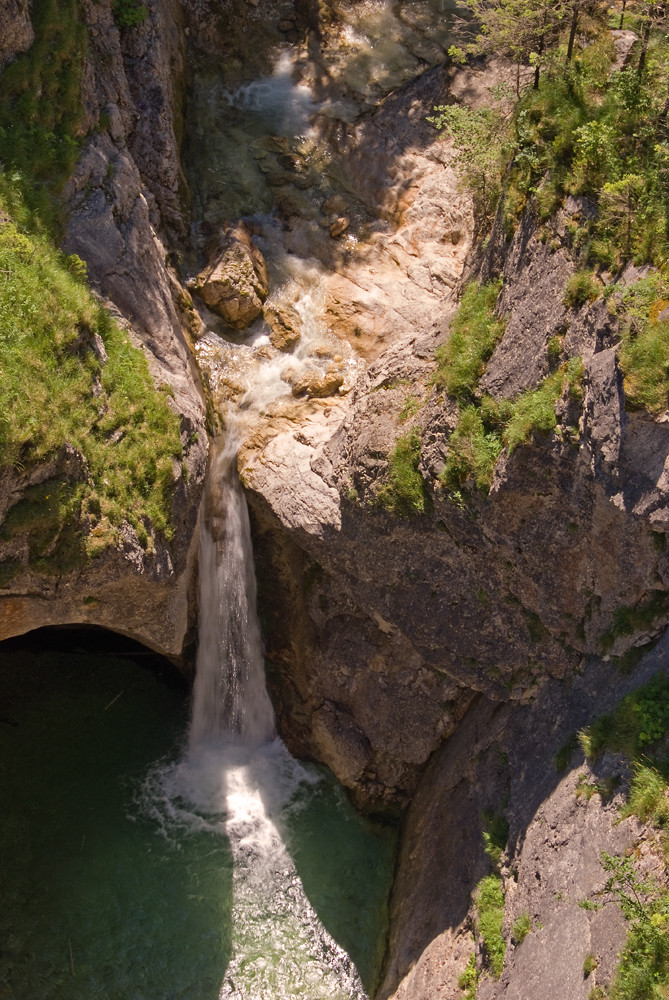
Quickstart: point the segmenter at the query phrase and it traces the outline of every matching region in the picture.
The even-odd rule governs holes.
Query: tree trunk
[[[623,0],[622,5],[622,7],[620,19],[619,30],[623,30],[624,17],[626,6],[627,0]]]

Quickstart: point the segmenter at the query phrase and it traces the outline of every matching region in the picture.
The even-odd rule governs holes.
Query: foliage
[[[566,770],[578,745],[578,738],[576,733],[572,733],[568,739],[558,751],[555,755],[555,766],[559,773]]]
[[[504,813],[488,809],[483,812],[484,829],[483,834],[484,848],[485,852],[495,867],[499,866],[502,854],[507,845],[509,830],[509,823]]]
[[[661,1000],[666,997],[669,986],[669,892],[641,879],[636,872],[629,857],[615,857],[603,852],[601,856],[602,865],[608,877],[602,892],[615,897],[631,927],[610,994],[611,1000]]]
[[[145,358],[93,297],[81,278],[81,262],[61,255],[44,235],[26,230],[35,218],[26,210],[8,180],[0,176],[0,210],[16,209],[14,221],[0,223],[0,397],[0,465],[24,469],[59,453],[66,442],[83,456],[84,470],[72,483],[53,483],[31,493],[10,512],[4,531],[12,533],[29,521],[43,524],[42,534],[57,536],[60,529],[74,525],[86,535],[85,548],[89,554],[113,542],[123,519],[132,523],[145,540],[149,524],[169,537],[171,493],[181,454],[178,416],[170,409],[165,394],[154,389]],[[35,529],[35,557],[45,556],[51,543]],[[104,344],[106,363],[99,347]]]
[[[504,322],[495,316],[494,309],[501,287],[501,282],[480,285],[473,281],[464,290],[458,310],[451,324],[449,340],[436,351],[438,369],[435,378],[436,383],[447,390],[450,395],[463,405],[472,401],[474,392],[485,366],[504,330]]]
[[[23,197],[48,226],[58,222],[57,198],[76,161],[83,135],[84,111],[81,99],[81,84],[88,39],[78,0],[32,0],[31,17],[35,32],[35,41],[26,53],[18,55],[3,71],[0,92],[0,166],[19,172],[18,183]]]
[[[598,965],[596,957],[593,953],[589,953],[584,957],[583,968],[583,973],[586,978],[594,972]]]
[[[115,0],[113,7],[114,18],[116,23],[119,28],[131,28],[142,24],[148,16],[148,11],[147,7],[136,0]]]
[[[506,422],[503,438],[504,443],[510,453],[517,447],[527,441],[534,432],[547,434],[555,428],[557,420],[554,406],[566,388],[574,398],[580,398],[583,372],[583,365],[579,356],[570,359],[555,372],[547,376],[536,390],[530,390],[520,395],[513,404]]]
[[[421,445],[419,433],[415,429],[398,439],[389,459],[389,482],[378,494],[381,504],[399,516],[410,516],[425,511],[426,499],[424,483],[419,467],[421,452]]]
[[[579,307],[589,301],[594,301],[599,295],[602,287],[595,281],[592,273],[587,271],[578,271],[568,279],[565,289],[564,300],[563,300],[565,308],[570,309],[574,309]]]
[[[462,409],[458,419],[458,423],[449,440],[449,450],[445,465],[440,475],[440,481],[450,488],[454,489],[465,485],[471,476],[477,488],[484,491],[490,487],[496,462],[502,449],[502,439],[496,431],[487,431],[483,422],[479,408],[472,405]]]
[[[512,929],[512,935],[513,939],[517,945],[521,944],[527,935],[532,929],[532,922],[529,913],[525,912],[520,914],[514,922]]]
[[[477,927],[484,944],[485,952],[493,974],[497,978],[501,977],[506,946],[502,933],[504,910],[504,898],[501,879],[498,875],[492,874],[480,880],[475,897],[477,912]]]
[[[475,954],[471,953],[466,969],[460,976],[458,980],[458,986],[463,992],[463,996],[462,1000],[476,1000],[476,989],[478,981],[478,974],[476,968]]]
[[[476,218],[480,223],[490,218],[493,213],[500,191],[500,184],[505,156],[505,137],[510,137],[510,125],[509,116],[503,113],[501,100],[489,107],[475,108],[456,104],[436,106],[434,110],[435,114],[427,117],[427,121],[446,134],[453,141],[454,155],[450,162],[465,187],[471,191],[474,197]]]
[[[620,751],[632,759],[648,752],[650,747],[662,739],[669,729],[669,678],[659,673],[647,684],[626,696],[612,714],[601,716],[591,725],[580,731],[579,737],[583,751],[588,758],[595,760],[607,750]]]
[[[583,367],[580,358],[571,358],[556,371],[546,377],[537,389],[520,394],[515,400],[496,400],[490,397],[476,395],[478,382],[485,369],[485,364],[504,329],[504,323],[494,317],[494,308],[500,287],[498,283],[478,286],[473,282],[465,289],[460,306],[452,322],[450,339],[435,352],[438,363],[435,382],[446,389],[462,405],[457,424],[449,440],[449,453],[439,479],[452,490],[458,490],[472,480],[477,489],[486,491],[491,485],[496,462],[503,447],[510,452],[529,439],[534,432],[549,433],[556,425],[555,404],[566,388],[574,398],[580,396]]]
[[[667,782],[657,769],[640,761],[635,761],[633,777],[629,792],[627,804],[623,811],[623,815],[636,815],[643,823],[651,820],[658,827],[666,828],[669,824],[669,803],[666,796]]]

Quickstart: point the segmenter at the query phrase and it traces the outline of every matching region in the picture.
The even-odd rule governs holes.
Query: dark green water
[[[239,886],[252,890],[253,877],[239,879],[233,860],[244,853],[208,815],[203,822],[190,806],[191,823],[170,825],[163,805],[148,803],[145,779],[155,761],[178,762],[188,713],[187,692],[138,662],[75,648],[58,653],[15,643],[0,648],[0,794],[4,812],[0,836],[0,1000],[94,1000],[215,1000],[219,995],[258,998],[348,996],[346,989],[313,993],[313,975],[301,981],[301,944],[290,958],[292,980],[284,978],[284,953],[297,935],[291,926],[276,934],[272,911],[282,909],[270,901],[251,915]],[[367,990],[372,988],[382,955],[395,836],[391,829],[359,818],[330,778],[319,780],[312,776],[275,809],[274,823],[280,829],[309,903],[330,936],[350,955]],[[298,880],[285,869],[274,896]],[[233,966],[236,993],[220,991]],[[292,889],[293,913],[306,907]],[[262,982],[251,968],[259,960],[263,969]]]

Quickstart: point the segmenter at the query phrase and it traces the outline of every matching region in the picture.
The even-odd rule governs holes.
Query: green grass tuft
[[[532,929],[532,922],[528,912],[524,912],[515,920],[512,929],[512,935],[513,939],[518,946],[525,938]]]
[[[398,439],[389,459],[389,483],[379,491],[378,498],[382,505],[399,516],[404,517],[426,512],[426,498],[424,482],[419,469],[421,453],[421,443],[418,431],[413,430]]]
[[[486,955],[492,972],[495,978],[499,978],[502,972],[506,946],[502,933],[504,913],[504,897],[501,878],[497,875],[492,874],[483,878],[478,884],[475,899],[477,911],[477,927],[483,941]]]
[[[504,330],[504,322],[494,316],[494,309],[501,287],[501,281],[483,285],[472,282],[464,290],[458,310],[452,322],[449,340],[435,352],[438,365],[435,381],[461,404],[466,404],[472,400],[475,389],[489,359]]]

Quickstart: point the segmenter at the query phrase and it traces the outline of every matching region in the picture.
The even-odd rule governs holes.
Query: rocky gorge
[[[116,4],[80,5],[89,38],[82,79],[82,151],[67,185],[64,250],[85,260],[91,285],[146,356],[154,383],[170,386],[169,405],[179,418],[183,460],[175,465],[171,499],[176,533],[143,546],[131,523],[122,523],[118,542],[72,572],[60,570],[57,539],[37,567],[21,534],[0,538],[0,560],[14,569],[0,591],[0,636],[5,639],[47,624],[91,624],[121,631],[192,672],[197,614],[198,517],[210,441],[226,432],[229,406],[244,406],[248,375],[274,364],[284,385],[245,426],[237,464],[251,514],[268,682],[283,739],[293,754],[327,764],[361,809],[402,817],[401,845],[390,907],[389,941],[379,998],[457,998],[472,951],[473,891],[490,867],[482,834],[489,811],[503,811],[509,827],[501,862],[507,952],[501,978],[481,977],[478,998],[589,997],[594,982],[582,970],[587,953],[597,956],[596,984],[610,984],[627,929],[618,907],[582,908],[604,883],[598,856],[635,848],[647,869],[657,868],[651,828],[616,811],[632,776],[627,760],[613,752],[589,764],[574,744],[561,772],[553,761],[565,741],[667,665],[667,417],[629,409],[619,359],[619,320],[608,302],[648,274],[630,264],[610,282],[609,295],[569,304],[564,291],[580,266],[569,234],[592,209],[586,198],[569,196],[541,226],[529,203],[512,235],[497,218],[483,246],[472,203],[453,166],[453,146],[425,120],[435,105],[485,106],[493,89],[515,84],[515,67],[495,57],[456,69],[446,58],[451,33],[448,4],[179,3],[151,0],[140,23],[121,25]],[[505,326],[479,385],[495,401],[514,399],[575,358],[583,365],[579,392],[566,385],[555,404],[556,427],[500,454],[488,493],[467,480],[456,490],[443,477],[458,425],[458,407],[439,381],[435,351],[447,340],[462,288],[471,279],[503,281],[495,309]],[[0,500],[3,518],[37,485],[86,476],[77,452],[66,448],[37,466],[0,469]],[[29,6],[0,3],[0,57],[5,64],[33,43]],[[407,447],[417,498],[408,510],[398,498],[392,456]],[[289,95],[285,120],[268,133],[274,92]],[[533,929],[524,942],[513,941],[513,922],[527,912]],[[611,779],[616,790],[583,798],[577,788]],[[477,965],[485,967],[485,945],[476,933]]]

